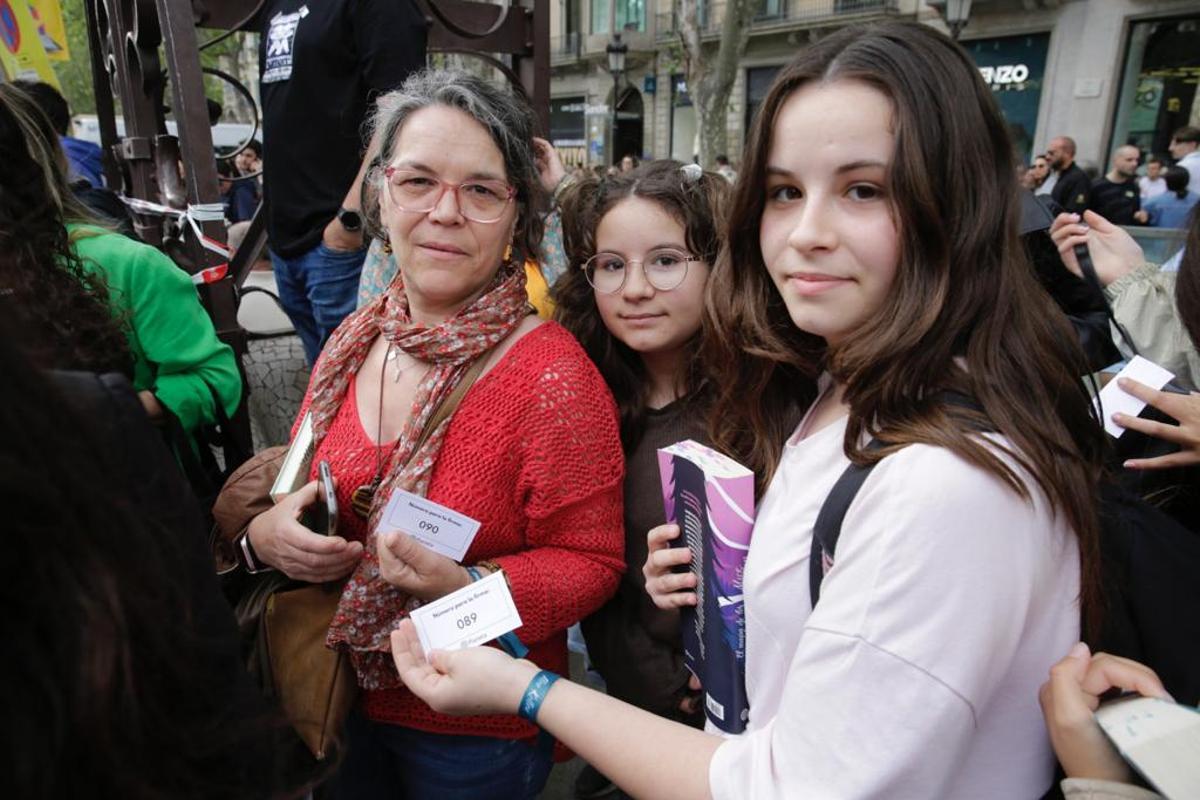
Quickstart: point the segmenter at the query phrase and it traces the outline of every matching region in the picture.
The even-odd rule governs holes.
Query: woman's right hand
[[[648,555],[643,570],[647,592],[656,606],[665,610],[696,605],[698,601],[695,593],[696,577],[692,572],[678,573],[672,571],[673,567],[690,565],[692,555],[689,547],[671,547],[669,542],[679,536],[680,530],[677,524],[664,524],[651,529],[648,534]]]
[[[256,516],[249,525],[247,532],[252,547],[263,563],[284,572],[289,578],[314,583],[322,583],[342,578],[351,572],[362,557],[363,547],[360,542],[350,542],[341,537],[317,535],[299,522],[304,509],[318,501],[318,482],[312,481],[300,489],[288,495],[272,508]]]
[[[1127,232],[1093,211],[1085,211],[1082,218],[1076,214],[1061,213],[1057,216],[1050,229],[1050,234],[1066,267],[1077,276],[1084,277],[1073,249],[1081,245],[1086,246],[1101,285],[1107,286],[1132,271],[1145,262],[1144,251]]]

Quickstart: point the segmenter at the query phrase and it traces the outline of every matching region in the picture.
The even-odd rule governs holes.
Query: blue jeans
[[[367,720],[357,708],[351,713],[347,727],[347,752],[329,786],[334,800],[520,800],[536,798],[544,787],[552,766],[552,754],[524,741],[471,736],[437,734]]]
[[[316,247],[294,258],[283,258],[272,253],[271,257],[280,300],[302,343],[310,366],[314,364],[325,342],[345,317],[355,309],[358,283],[366,248],[353,251],[333,250],[320,242]]]

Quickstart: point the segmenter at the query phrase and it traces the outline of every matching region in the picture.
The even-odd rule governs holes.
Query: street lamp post
[[[968,24],[973,0],[933,0],[928,4],[935,8],[943,18],[949,29],[953,39],[957,41],[962,30]]]
[[[610,141],[611,162],[615,163],[618,156],[616,150],[617,112],[620,80],[626,69],[625,63],[628,45],[621,41],[621,32],[613,30],[613,39],[606,47],[609,71],[613,78],[614,87],[611,112]]]

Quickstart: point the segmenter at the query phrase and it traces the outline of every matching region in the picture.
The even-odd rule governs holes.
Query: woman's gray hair
[[[363,183],[363,206],[368,233],[376,237],[387,238],[380,219],[378,192],[383,184],[383,168],[393,160],[399,133],[410,115],[419,110],[434,106],[444,106],[462,111],[484,127],[503,156],[507,181],[514,187],[518,210],[513,239],[514,259],[518,264],[526,258],[534,258],[544,230],[540,214],[544,201],[533,145],[535,115],[526,98],[519,92],[508,91],[472,74],[451,70],[425,69],[410,76],[400,88],[377,98],[375,111],[369,123],[371,133],[378,135],[380,148]]]

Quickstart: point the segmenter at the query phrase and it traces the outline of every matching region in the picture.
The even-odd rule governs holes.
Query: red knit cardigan
[[[427,497],[483,523],[462,564],[494,559],[505,571],[523,624],[516,632],[537,665],[561,674],[567,674],[566,628],[598,608],[615,593],[624,566],[622,500],[624,463],[614,402],[601,376],[573,337],[557,323],[545,323],[526,334],[469,390],[452,418],[432,474]],[[338,481],[339,534],[362,541],[366,533],[366,523],[351,511],[350,493],[374,476],[376,451],[358,416],[354,380],[312,464],[326,459]],[[432,732],[522,739],[534,736],[537,728],[515,716],[452,717],[435,712],[405,688],[363,692],[362,705],[369,719]],[[304,417],[310,401],[311,383],[296,423]]]

